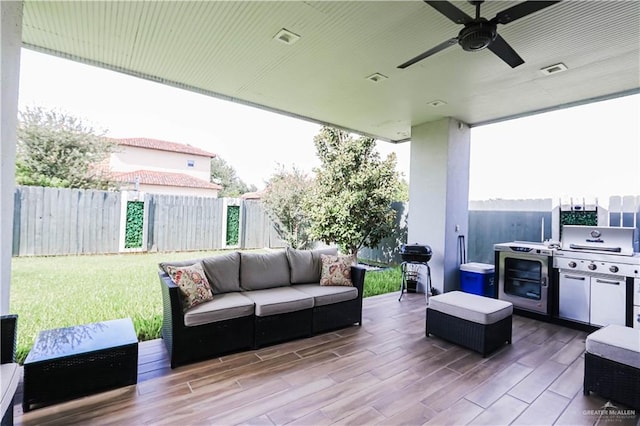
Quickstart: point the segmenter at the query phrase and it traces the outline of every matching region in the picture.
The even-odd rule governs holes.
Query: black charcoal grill
[[[423,244],[413,244],[409,245],[402,245],[400,252],[403,262],[416,263],[422,263],[426,264],[430,260],[432,256],[432,251],[430,246]]]
[[[417,288],[418,272],[420,265],[426,266],[427,270],[428,286],[426,291],[427,297],[430,290],[431,283],[430,268],[428,264],[432,256],[432,251],[431,247],[425,244],[406,244],[401,246],[400,254],[403,261],[401,265],[402,278],[401,291],[399,301],[400,301],[405,290],[408,292],[415,293]]]

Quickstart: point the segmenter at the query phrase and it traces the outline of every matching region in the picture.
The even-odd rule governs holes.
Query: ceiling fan
[[[404,69],[457,43],[466,51],[473,52],[487,48],[509,65],[514,68],[525,62],[515,51],[497,32],[497,25],[509,23],[557,3],[562,0],[550,1],[540,1],[536,0],[523,2],[497,13],[495,17],[489,20],[480,16],[480,11],[482,0],[468,0],[476,9],[475,19],[471,17],[448,1],[441,1],[423,0],[429,5],[455,23],[465,25],[458,35],[432,48],[397,67],[397,68]]]

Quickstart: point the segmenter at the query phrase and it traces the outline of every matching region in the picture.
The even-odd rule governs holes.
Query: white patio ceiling
[[[23,43],[27,47],[201,92],[346,128],[392,142],[410,139],[411,126],[449,116],[474,125],[571,104],[637,92],[640,86],[640,1],[565,1],[497,29],[526,62],[513,70],[488,50],[469,54],[456,45],[402,71],[397,66],[433,46],[456,35],[461,28],[421,1],[335,1],[308,2],[294,1],[123,2],[73,1],[24,1]],[[488,18],[518,2],[492,1],[483,4],[482,15]],[[291,46],[273,39],[282,27],[302,37]],[[539,69],[562,62],[569,70],[545,77]],[[389,78],[376,84],[365,78],[377,72]],[[474,8],[466,2],[454,2],[461,9],[474,16]],[[445,105],[435,108],[428,104],[435,100],[445,101]]]

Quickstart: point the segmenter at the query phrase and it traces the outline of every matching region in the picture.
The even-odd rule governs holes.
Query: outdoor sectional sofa
[[[322,254],[329,256],[325,261],[338,258],[336,248],[314,250],[298,250],[290,249],[265,252],[234,252],[207,258],[176,262],[164,262],[160,264],[159,276],[161,284],[163,300],[163,315],[162,336],[169,353],[172,368],[189,363],[243,350],[260,347],[350,326],[362,322],[362,303],[365,269],[357,266],[347,267],[352,285],[320,285],[322,270]],[[169,275],[178,268],[201,264],[212,291],[213,299],[184,310],[185,295]]]

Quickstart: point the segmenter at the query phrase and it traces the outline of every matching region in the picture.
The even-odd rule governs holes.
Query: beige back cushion
[[[290,285],[290,274],[288,261],[284,250],[278,250],[264,253],[242,252],[240,258],[240,285],[243,290],[257,290]]]
[[[174,266],[179,267],[192,265],[196,263],[201,263],[214,294],[218,294],[232,292],[241,290],[239,277],[240,271],[240,252],[233,252],[207,258],[182,261],[168,262],[162,262],[158,265],[164,272],[168,272],[166,266]]]
[[[289,264],[291,275],[291,284],[306,284],[319,282],[322,268],[320,256],[323,254],[330,255],[337,255],[337,248],[331,248],[312,250],[300,250],[287,248],[286,253]]]

